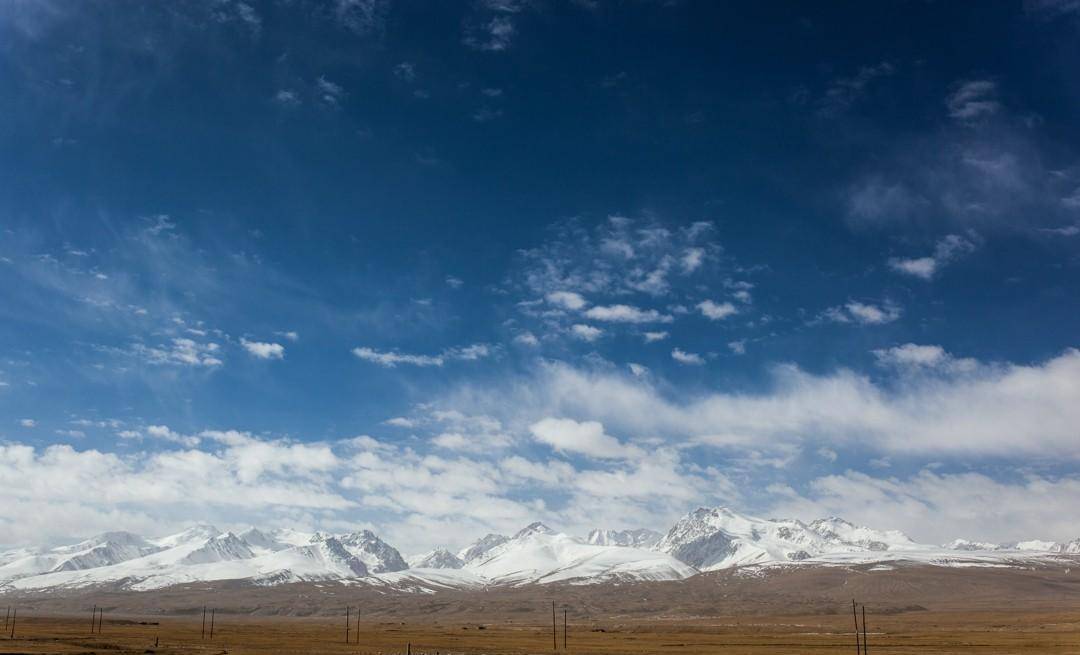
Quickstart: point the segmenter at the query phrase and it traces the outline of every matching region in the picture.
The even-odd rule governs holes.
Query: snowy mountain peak
[[[477,557],[466,564],[466,569],[498,584],[518,584],[586,580],[592,582],[608,580],[670,580],[688,577],[697,571],[669,555],[637,548],[589,544],[568,535],[556,532],[540,523],[534,523],[516,534],[514,538],[506,540],[492,547],[481,557]]]
[[[881,531],[856,525],[843,519],[835,517],[821,519],[811,522],[808,527],[826,540],[833,544],[859,546],[874,551],[886,551],[912,547],[917,544],[905,534],[897,530]]]
[[[557,532],[537,521],[510,538],[491,533],[454,555],[442,547],[412,559],[412,571],[398,552],[368,529],[339,536],[280,528],[264,532],[253,527],[238,534],[199,524],[161,539],[145,539],[129,532],[109,532],[69,545],[57,547],[25,547],[0,552],[0,593],[15,590],[64,590],[101,584],[143,591],[203,581],[244,580],[259,586],[304,581],[337,581],[414,589],[464,588],[556,582],[592,583],[631,580],[677,580],[705,571],[737,566],[800,562],[807,566],[880,562],[901,560],[945,566],[1020,566],[1030,562],[1073,561],[1080,552],[1080,539],[1064,542],[1030,540],[1005,545],[958,540],[944,547],[918,544],[898,530],[874,530],[834,516],[805,523],[792,519],[763,519],[723,508],[697,508],[678,521],[650,550],[645,548],[659,535],[648,530],[593,530],[586,541]]]
[[[249,559],[255,556],[248,543],[241,539],[231,532],[211,537],[206,543],[192,551],[180,561],[184,564],[201,564]]]
[[[170,548],[182,545],[202,542],[221,533],[216,527],[208,524],[197,524],[177,533],[156,540],[152,542],[163,548]]]
[[[483,558],[494,548],[508,541],[509,537],[499,534],[489,533],[458,552],[457,557],[467,564]]]
[[[275,539],[269,535],[254,527],[251,527],[237,535],[252,549],[262,551],[275,552],[287,548],[288,544],[283,543]]]
[[[461,569],[466,564],[460,558],[444,548],[437,548],[429,552],[409,559],[410,568],[456,569]]]
[[[94,546],[110,544],[121,546],[133,546],[146,547],[151,546],[150,542],[140,536],[130,532],[124,531],[110,531],[95,536],[81,543]]]
[[[664,536],[660,533],[646,529],[610,530],[593,529],[587,536],[586,542],[595,545],[631,547],[650,549]]]
[[[527,526],[514,535],[513,539],[519,539],[536,534],[555,535],[558,533],[539,521],[535,521]]]
[[[656,550],[669,553],[681,560],[703,570],[766,562],[801,561],[831,554],[923,549],[900,531],[879,531],[859,526],[837,517],[816,520],[808,525],[796,519],[764,519],[741,514],[725,507],[711,509],[698,508],[680,520],[656,546]]]
[[[408,568],[408,564],[397,550],[383,541],[368,529],[340,536],[339,541],[351,553],[364,562],[370,572],[377,573],[400,571]]]
[[[1001,550],[1005,548],[1003,545],[995,543],[972,541],[964,539],[957,539],[943,546],[949,550],[964,551],[990,551]]]

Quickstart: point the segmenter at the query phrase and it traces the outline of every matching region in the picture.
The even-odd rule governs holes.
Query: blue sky
[[[485,531],[510,531],[537,518],[572,532],[597,527],[663,527],[697,505],[727,504],[750,512],[810,518],[833,513],[926,540],[1072,538],[1080,534],[1080,355],[1078,347],[1080,272],[1080,9],[1067,0],[969,6],[922,2],[838,3],[827,9],[746,3],[489,0],[431,3],[384,0],[192,0],[163,5],[15,0],[0,7],[0,475],[16,497],[0,522],[0,543],[54,540],[119,527],[155,534],[195,521],[334,529],[372,527],[406,550],[463,543]]]

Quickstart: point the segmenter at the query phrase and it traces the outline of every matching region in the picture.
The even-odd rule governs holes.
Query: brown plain
[[[707,574],[680,582],[534,586],[420,594],[336,583],[304,583],[263,588],[237,583],[191,585],[150,592],[94,589],[65,594],[0,595],[0,617],[8,604],[19,607],[15,638],[0,637],[0,653],[136,653],[247,654],[324,653],[388,655],[411,651],[416,655],[524,653],[557,654],[731,653],[738,654],[855,653],[851,598],[866,604],[870,653],[989,653],[1080,653],[1080,573],[1066,565],[1011,569],[951,568],[909,565],[882,572],[871,567],[782,569],[755,576],[734,570]],[[216,609],[213,640],[200,638],[203,605]],[[89,633],[92,606],[105,607],[101,635]],[[351,606],[350,644],[345,644],[345,605]],[[562,607],[568,609],[567,649],[563,649]],[[558,626],[553,636],[550,601],[556,601]],[[359,635],[355,617],[360,607]]]

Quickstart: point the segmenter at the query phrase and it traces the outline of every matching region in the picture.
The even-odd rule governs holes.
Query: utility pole
[[[863,641],[863,655],[867,655],[868,651],[867,628],[866,621],[865,604],[862,607],[862,619]]]
[[[95,630],[95,626],[97,614],[97,606],[95,604],[92,611],[91,630],[92,635]]]
[[[852,603],[853,614],[855,625],[855,637],[857,649],[857,655],[861,655],[862,652],[860,643],[859,634],[859,626],[858,617],[855,600],[853,598]]]
[[[555,606],[555,602],[553,599],[552,604],[552,623],[553,645],[553,650],[558,650],[557,639],[556,614]]]
[[[359,644],[360,642],[360,618],[359,605],[357,609],[356,620],[356,643]]]
[[[206,625],[206,606],[204,605],[202,616],[202,620],[201,639],[205,639]]]
[[[347,644],[351,643],[350,640],[350,635],[351,621],[350,608],[348,605],[346,608],[346,622],[345,643]]]
[[[211,640],[213,639],[214,627],[215,618],[216,612],[216,607],[211,610],[211,616],[210,631],[209,636]]]
[[[563,614],[564,618],[563,645],[563,649],[566,650],[567,648],[567,611],[564,607]]]
[[[10,638],[14,639],[15,631],[15,627],[17,615],[17,607],[12,610],[10,629]]]

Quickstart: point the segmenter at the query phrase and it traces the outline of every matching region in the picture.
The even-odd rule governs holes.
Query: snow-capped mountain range
[[[1080,554],[1080,539],[1065,543],[1038,541],[998,544],[957,540],[945,546],[918,544],[900,531],[878,531],[833,517],[806,523],[791,519],[760,519],[723,508],[698,508],[681,519],[664,535],[648,530],[594,530],[584,539],[560,533],[537,521],[510,537],[490,533],[454,554],[443,547],[405,560],[398,551],[368,530],[343,534],[307,533],[286,529],[264,531],[254,528],[239,533],[223,532],[209,525],[197,525],[163,538],[149,539],[127,532],[108,532],[72,545],[0,551],[0,593],[74,588],[101,585],[137,590],[157,589],[187,583],[223,580],[245,580],[258,586],[304,581],[338,581],[428,592],[446,588],[470,588],[552,582],[593,583],[641,580],[678,580],[709,571],[741,566],[830,565],[907,561],[939,565],[984,566],[1030,565],[1033,560],[1048,561]]]

